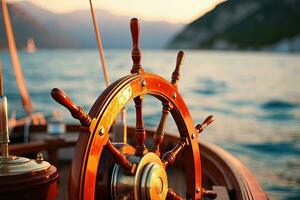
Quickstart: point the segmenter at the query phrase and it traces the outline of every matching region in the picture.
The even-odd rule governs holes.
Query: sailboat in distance
[[[35,42],[33,38],[28,38],[27,40],[26,51],[29,53],[35,53],[37,49],[35,45]]]

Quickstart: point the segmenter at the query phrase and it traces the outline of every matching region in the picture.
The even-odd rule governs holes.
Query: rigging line
[[[6,29],[9,48],[11,60],[15,74],[18,89],[21,96],[24,109],[27,113],[27,114],[31,115],[33,113],[34,109],[33,104],[31,100],[28,92],[23,74],[19,60],[15,41],[11,23],[8,10],[7,5],[5,0],[2,0],[2,7],[4,22]]]
[[[91,13],[92,18],[93,22],[94,29],[97,42],[98,49],[101,61],[103,71],[105,80],[105,84],[107,88],[108,87],[110,83],[109,76],[107,69],[106,61],[105,59],[103,47],[101,39],[101,37],[98,24],[97,23],[96,19],[92,2],[92,0],[89,0]],[[126,110],[125,106],[122,110],[121,114],[122,124],[124,130],[123,134],[123,138],[126,138],[123,141],[125,144],[127,140],[127,131],[126,133],[127,128],[126,123]],[[117,124],[117,118],[114,122],[114,124]]]
[[[101,37],[98,25],[96,19],[93,7],[92,0],[89,0],[90,4],[91,13],[93,22],[94,29],[96,37],[98,48],[99,53],[101,61],[103,71],[105,80],[105,84],[107,87],[110,83],[108,72],[103,49],[101,38]]]
[[[0,97],[4,95],[3,85],[2,74],[2,64],[0,60]]]

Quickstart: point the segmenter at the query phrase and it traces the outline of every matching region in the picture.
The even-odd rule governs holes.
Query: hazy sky
[[[212,9],[216,5],[225,0],[93,0],[94,7],[96,8],[109,10],[111,12],[118,15],[126,15],[136,17],[153,20],[165,20],[171,22],[182,22],[187,23],[195,19],[204,13],[208,10]],[[27,0],[41,7],[45,8],[54,12],[68,12],[80,9],[89,9],[89,0]],[[22,0],[7,0],[7,2],[18,2]]]

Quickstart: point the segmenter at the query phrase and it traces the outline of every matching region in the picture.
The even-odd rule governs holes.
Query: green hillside
[[[300,50],[300,1],[298,0],[239,0],[230,0],[215,8],[214,10],[204,16],[199,18],[187,26],[178,34],[172,39],[168,46],[170,48],[214,49],[266,49],[287,48],[287,50]]]

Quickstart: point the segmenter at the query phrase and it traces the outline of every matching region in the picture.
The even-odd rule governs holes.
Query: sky
[[[220,3],[226,0],[92,0],[95,8],[100,9],[104,9],[109,11],[117,15],[123,15],[136,17],[154,21],[161,20],[167,21],[173,23],[188,23],[192,21],[215,7],[219,3]],[[82,9],[89,9],[89,0],[27,0],[27,1],[46,9],[58,13],[64,13]],[[7,3],[12,2],[19,2],[23,0],[7,0]]]

